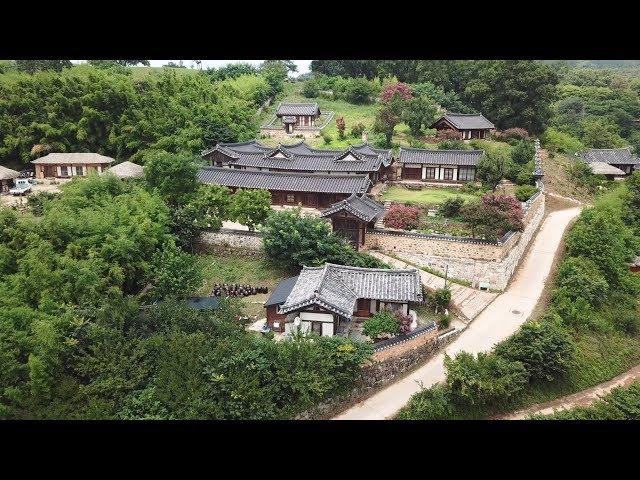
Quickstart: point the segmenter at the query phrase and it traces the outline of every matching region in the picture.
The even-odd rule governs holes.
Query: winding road
[[[490,350],[497,343],[515,333],[531,314],[542,292],[553,263],[555,254],[561,242],[565,229],[580,212],[579,207],[549,213],[544,221],[515,277],[509,287],[492,302],[467,328],[460,336],[442,351],[412,373],[387,387],[365,400],[355,405],[333,419],[346,420],[380,420],[393,418],[409,399],[423,387],[427,388],[445,379],[444,356],[445,352],[451,356],[462,351],[476,353]]]

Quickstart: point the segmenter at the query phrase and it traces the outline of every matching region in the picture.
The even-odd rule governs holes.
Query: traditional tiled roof
[[[487,119],[481,114],[446,113],[429,127],[432,128],[443,119],[447,120],[450,123],[456,128],[460,130],[479,129],[493,129],[495,128],[494,124]]]
[[[266,307],[274,305],[278,305],[284,303],[291,292],[299,276],[294,276],[283,280],[278,283],[271,295],[264,304],[265,308]]]
[[[108,169],[108,171],[112,173],[121,178],[132,178],[141,177],[144,175],[144,171],[143,167],[139,165],[129,161],[125,161]]]
[[[422,291],[419,273],[416,269],[382,269],[364,268],[338,265],[326,263],[323,267],[303,267],[291,292],[280,308],[280,313],[288,313],[312,304],[316,304],[328,310],[339,314],[347,318],[351,318],[358,298],[373,299],[391,302],[410,302],[422,300]]]
[[[623,164],[640,165],[640,160],[630,152],[630,148],[609,149],[593,149],[582,152],[580,156],[588,163],[595,162],[603,162],[609,164]]]
[[[202,154],[205,156],[215,151],[219,151],[229,157],[229,162],[235,166],[287,170],[319,172],[374,172],[379,170],[382,165],[386,166],[390,165],[392,158],[391,150],[377,149],[373,148],[366,143],[359,145],[354,145],[345,150],[325,150],[313,148],[303,141],[290,145],[279,145],[275,148],[267,147],[256,141],[237,144],[220,143],[212,149],[207,150]],[[277,155],[279,151],[281,155]]]
[[[596,161],[587,163],[591,168],[591,169],[594,174],[605,175],[624,176],[625,172],[616,167],[612,166],[607,163]]]
[[[384,206],[367,197],[366,195],[360,196],[353,194],[351,196],[343,200],[332,205],[321,213],[321,217],[326,217],[343,210],[352,214],[366,222],[371,222],[382,214],[384,213]]]
[[[5,180],[17,178],[20,175],[19,172],[0,165],[0,180]]]
[[[296,117],[294,116],[288,116],[288,115],[282,117],[282,121],[284,124],[291,123],[295,123],[296,121]]]
[[[211,297],[192,297],[188,298],[186,302],[189,307],[199,310],[214,309],[219,308],[220,301],[219,297]]]
[[[407,148],[400,148],[398,162],[405,163],[431,164],[444,165],[475,166],[484,153],[484,150],[438,150]]]
[[[255,171],[221,167],[203,167],[197,174],[199,181],[206,183],[217,184],[231,187],[274,190],[279,191],[296,191],[316,193],[342,193],[346,194],[357,193],[365,193],[371,185],[371,181],[367,175],[310,175],[301,173]]]
[[[115,159],[95,153],[50,153],[45,156],[32,161],[33,164],[105,164],[112,163]]]
[[[276,112],[276,116],[292,116],[307,115],[312,116],[320,114],[320,110],[317,103],[283,103],[281,102],[278,106]]]

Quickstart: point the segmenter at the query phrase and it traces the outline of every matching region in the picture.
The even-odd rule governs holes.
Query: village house
[[[438,150],[407,148],[401,147],[396,164],[396,178],[403,180],[419,180],[427,182],[436,182],[453,183],[475,181],[477,164],[484,154],[484,150]]]
[[[490,131],[496,128],[492,123],[481,114],[447,113],[434,122],[429,128],[435,129],[439,131],[451,130],[459,133],[461,139],[465,140],[476,139],[481,139],[488,138]]]
[[[0,165],[0,193],[7,193],[12,187],[15,179],[19,177],[19,172]]]
[[[233,143],[221,143],[202,153],[202,157],[213,166],[202,168],[198,176],[201,182],[223,185],[232,188],[259,188],[269,190],[272,195],[272,205],[300,205],[313,208],[325,208],[348,197],[352,194],[362,194],[368,192],[371,186],[386,176],[393,159],[390,150],[373,148],[366,143],[349,147],[345,150],[323,150],[312,148],[303,141],[292,145],[279,145],[275,148],[266,146],[254,140],[249,142]]]
[[[265,189],[271,193],[271,204],[278,205],[302,206],[313,208],[324,208],[348,197],[353,193],[364,194],[371,188],[371,181],[367,175],[312,175],[305,173],[271,172],[267,171],[240,170],[222,167],[202,167],[197,175],[198,180],[203,183],[220,185],[228,187],[233,191],[239,188],[248,189]]]
[[[255,140],[237,143],[219,143],[215,147],[202,152],[202,157],[213,166],[225,167],[241,170],[281,172],[295,172],[311,174],[328,175],[334,174],[339,175],[349,174],[362,175],[368,175],[372,183],[378,182],[385,174],[393,159],[391,150],[373,148],[367,143],[349,146],[346,150],[326,150],[316,149],[310,146],[303,141],[289,145],[279,145],[275,148],[266,146]]]
[[[301,127],[315,127],[316,120],[320,117],[321,113],[318,103],[281,103],[278,105],[275,116],[281,120],[285,130],[288,133],[293,133],[296,128]]]
[[[356,250],[365,244],[365,237],[367,228],[374,228],[376,220],[382,217],[385,211],[384,206],[364,195],[360,196],[353,194],[345,199],[332,205],[321,213],[321,217],[331,218],[333,231],[341,235],[349,241]]]
[[[267,311],[267,322],[272,331],[289,333],[298,321],[302,332],[313,332],[325,336],[339,335],[344,333],[345,328],[354,317],[367,318],[382,310],[388,310],[416,317],[411,309],[412,303],[423,301],[422,286],[417,269],[385,269],[365,268],[328,264],[321,267],[304,267],[298,276],[281,281],[265,304]]]
[[[620,170],[626,176],[631,175],[636,169],[640,169],[640,159],[636,156],[632,154],[630,148],[607,149],[591,149],[576,155],[583,159],[586,163],[590,164],[597,162],[607,164]],[[611,176],[619,175],[611,169],[608,173],[602,173]]]
[[[115,159],[95,153],[50,153],[45,156],[32,161],[31,163],[35,165],[35,175],[37,179],[52,178],[69,178],[77,176],[86,176],[89,172],[94,171],[100,173],[108,168]]]

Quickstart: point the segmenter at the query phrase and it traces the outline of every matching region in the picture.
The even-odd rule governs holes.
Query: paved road
[[[545,220],[514,280],[506,291],[497,297],[470,325],[461,335],[442,352],[432,358],[424,365],[409,375],[349,409],[335,418],[356,420],[373,419],[391,419],[403,407],[412,395],[420,390],[421,386],[428,387],[445,379],[444,361],[444,351],[451,356],[461,351],[476,353],[489,350],[498,342],[512,335],[532,312],[542,292],[545,280],[550,271],[556,250],[560,244],[565,229],[580,212],[580,207],[550,213]]]

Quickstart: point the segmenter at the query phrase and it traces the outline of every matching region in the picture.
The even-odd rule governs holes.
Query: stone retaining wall
[[[413,343],[405,342],[397,345],[405,345],[402,352],[397,355],[385,358],[363,368],[362,375],[354,389],[342,396],[317,405],[312,409],[298,415],[295,419],[329,419],[357,403],[364,400],[370,396],[377,390],[398,379],[398,377],[434,356],[437,351],[450,343],[462,333],[463,329],[456,329],[441,335],[424,335],[425,339],[420,342]]]
[[[221,229],[216,232],[203,232],[200,237],[199,242],[206,245],[220,246],[245,249],[254,250],[261,250],[263,245],[262,238],[262,234],[255,232],[226,229]]]
[[[393,251],[397,257],[421,267],[428,267],[443,273],[448,267],[448,275],[453,278],[457,278],[470,281],[473,287],[478,287],[480,282],[486,282],[491,289],[503,290],[508,285],[509,281],[520,261],[525,250],[538,229],[544,216],[545,204],[545,195],[541,195],[532,202],[527,211],[525,218],[526,225],[524,231],[511,236],[503,246],[497,248],[504,251],[494,259],[475,257],[471,255],[467,258],[460,258],[455,254],[461,250],[452,247],[448,254],[432,254],[423,251],[413,250]],[[484,246],[475,247],[480,251]],[[470,252],[474,247],[470,245]]]

